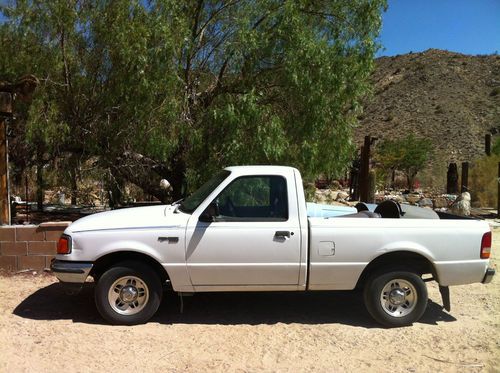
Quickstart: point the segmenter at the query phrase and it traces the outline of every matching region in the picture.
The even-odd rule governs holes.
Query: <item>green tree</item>
[[[411,133],[404,138],[392,140],[382,140],[377,146],[375,156],[375,160],[383,169],[393,171],[398,170],[404,173],[407,179],[408,187],[411,191],[413,187],[415,178],[419,171],[423,169],[431,157],[432,149],[432,145],[429,139],[415,137],[414,134]]]
[[[494,155],[500,155],[500,137],[497,137],[495,140],[491,150]]]
[[[112,180],[128,180],[143,188],[146,192],[165,200],[168,196],[159,187],[159,178],[167,178],[174,187],[174,199],[182,194],[188,179],[194,186],[216,169],[232,164],[288,164],[301,168],[307,177],[320,173],[335,175],[341,173],[350,162],[353,150],[352,133],[360,107],[360,99],[368,90],[368,77],[373,67],[373,58],[378,46],[374,41],[379,31],[385,0],[327,1],[244,0],[222,1],[211,0],[161,1],[117,0],[113,1],[19,0],[0,7],[5,19],[2,30],[3,55],[17,56],[0,61],[1,72],[9,78],[28,69],[42,80],[41,93],[27,120],[27,127],[40,125],[38,119],[46,110],[51,120],[43,128],[61,128],[56,150],[66,158],[74,179],[81,162],[95,157],[99,167],[109,171]]]

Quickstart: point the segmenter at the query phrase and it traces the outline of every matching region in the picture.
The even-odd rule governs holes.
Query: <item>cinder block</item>
[[[48,241],[58,241],[60,237],[64,231],[64,229],[58,228],[44,228],[45,234],[45,240]]]
[[[16,227],[16,241],[43,241],[45,238],[45,232],[41,229],[37,227]]]
[[[21,270],[26,269],[39,270],[43,270],[45,267],[45,257],[43,256],[19,256],[18,259],[18,269]]]
[[[13,227],[0,227],[0,241],[15,241],[15,228]]]
[[[27,243],[25,242],[0,242],[0,254],[3,255],[27,255]]]
[[[32,242],[28,242],[28,255],[55,255],[56,253],[56,243],[54,242],[34,241],[30,241]]]
[[[0,256],[0,269],[3,269],[9,271],[15,271],[17,268],[17,257],[15,256]]]

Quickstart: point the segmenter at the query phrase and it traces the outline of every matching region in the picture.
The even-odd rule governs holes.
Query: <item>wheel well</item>
[[[156,260],[149,256],[145,254],[140,253],[131,251],[120,251],[105,255],[99,258],[94,264],[90,274],[95,280],[99,278],[104,272],[115,264],[125,261],[134,261],[141,262],[150,266],[160,277],[162,283],[166,282],[169,278],[168,274],[162,265]]]
[[[437,277],[433,264],[425,257],[417,253],[405,251],[397,251],[381,255],[374,259],[366,266],[357,282],[356,288],[362,288],[367,280],[371,275],[384,269],[388,270],[393,269],[403,269],[410,270],[420,275],[431,273],[435,280]]]

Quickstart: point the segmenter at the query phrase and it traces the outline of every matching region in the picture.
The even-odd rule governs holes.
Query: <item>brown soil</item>
[[[475,284],[451,288],[452,312],[442,311],[440,296],[434,283],[429,284],[429,306],[421,321],[408,328],[384,329],[373,322],[365,310],[359,294],[347,292],[296,293],[276,294],[267,293],[201,294],[185,299],[184,314],[179,313],[179,299],[173,295],[167,295],[158,313],[149,324],[131,327],[105,325],[95,309],[91,282],[78,296],[68,296],[51,275],[28,275],[0,276],[0,372],[119,371],[230,371],[304,371],[325,372],[338,371],[425,372],[499,372],[500,362],[500,275],[489,285]],[[498,265],[500,254],[500,229],[496,228],[494,244],[492,265]]]

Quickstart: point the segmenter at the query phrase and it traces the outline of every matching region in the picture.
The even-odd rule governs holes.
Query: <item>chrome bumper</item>
[[[486,274],[485,275],[482,281],[483,284],[486,284],[491,282],[493,277],[494,277],[495,273],[495,269],[491,268],[487,268]]]
[[[53,259],[50,267],[52,271],[61,282],[78,283],[83,284],[88,276],[93,266],[93,262],[79,262],[65,261]]]

